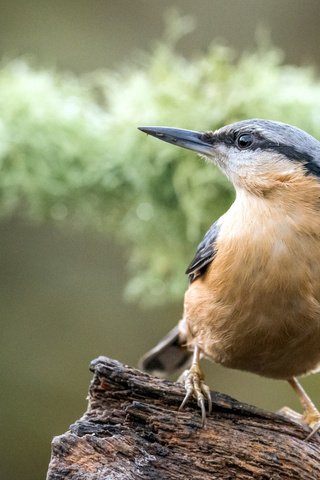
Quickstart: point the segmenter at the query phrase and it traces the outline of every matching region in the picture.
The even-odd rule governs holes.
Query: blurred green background
[[[7,480],[22,478],[35,480],[44,478],[50,456],[50,442],[53,436],[64,432],[85,410],[87,389],[90,378],[88,366],[90,360],[103,353],[135,366],[140,356],[174,325],[181,315],[182,296],[178,301],[184,279],[175,284],[175,278],[183,277],[183,271],[168,276],[167,287],[165,274],[161,271],[164,294],[168,289],[168,300],[154,301],[146,308],[141,301],[141,282],[131,284],[131,288],[138,296],[136,301],[128,301],[124,295],[128,282],[127,264],[131,263],[131,273],[136,268],[146,269],[139,258],[132,263],[132,249],[126,242],[129,232],[123,226],[133,217],[130,208],[133,201],[142,220],[148,218],[148,229],[157,231],[157,215],[151,216],[148,207],[151,197],[139,204],[139,184],[128,195],[128,211],[116,211],[115,205],[125,204],[126,198],[118,198],[116,189],[110,190],[103,207],[97,201],[97,212],[108,221],[108,211],[115,217],[107,228],[99,222],[81,222],[81,211],[87,216],[94,216],[94,203],[90,195],[93,210],[85,211],[87,199],[84,195],[82,210],[72,211],[73,195],[62,206],[43,195],[41,202],[28,210],[23,202],[26,191],[20,194],[17,206],[11,200],[12,185],[8,167],[2,162],[0,169],[0,181],[3,216],[0,226],[0,306],[2,379],[1,412],[2,439],[0,477]],[[112,0],[27,1],[18,0],[14,2],[0,1],[0,53],[5,60],[26,56],[42,69],[55,67],[58,72],[68,72],[82,77],[81,92],[91,80],[92,72],[103,69],[121,74],[112,74],[114,109],[119,105],[118,120],[107,133],[129,145],[124,157],[133,169],[140,148],[148,158],[157,155],[169,165],[170,173],[165,179],[174,178],[176,191],[180,192],[179,178],[187,173],[180,168],[171,175],[170,158],[179,154],[134,131],[134,125],[157,117],[148,111],[148,101],[135,121],[136,110],[127,113],[126,78],[135,76],[125,66],[140,58],[140,70],[151,62],[138,52],[150,52],[164,35],[164,14],[169,7],[176,6],[182,15],[192,15],[195,21],[195,29],[178,42],[177,50],[188,59],[203,55],[213,41],[231,46],[239,57],[242,51],[254,50],[257,28],[269,30],[272,43],[283,50],[285,62],[299,67],[307,65],[319,66],[319,35],[318,22],[320,7],[318,0],[303,2],[299,0],[226,0],[177,1],[157,0]],[[285,70],[273,84],[265,103],[254,103],[249,88],[239,88],[240,106],[234,115],[269,116],[301,125],[317,136],[317,127],[320,123],[319,80],[308,68],[304,68],[304,77],[299,80],[298,71]],[[298,409],[294,395],[286,384],[223,368],[206,363],[208,384],[241,400],[275,410],[285,404]],[[192,250],[214,218],[231,200],[231,194],[222,178],[211,174],[224,196],[212,210],[206,208],[201,219],[193,230],[188,225],[191,217],[197,223],[198,216],[189,205],[195,197],[200,210],[205,201],[193,187],[181,193],[186,202],[164,205],[160,225],[164,229],[167,210],[169,227],[182,223],[180,233],[185,231],[188,245],[182,245],[178,260],[188,264]],[[207,129],[213,126],[206,123],[210,115],[202,117],[202,109],[207,97],[195,88],[191,92],[196,102],[190,104],[182,97],[175,103],[169,98],[167,124],[172,119],[176,126]],[[279,98],[275,85],[283,92],[288,84],[296,86],[296,109]],[[302,381],[315,401],[320,404],[319,378],[315,375]],[[179,248],[179,242],[157,245],[151,260]],[[186,156],[188,165],[197,172],[204,168],[197,158],[181,151],[179,155]],[[42,106],[48,100],[35,89],[29,104]],[[95,143],[95,159],[113,142],[98,143],[100,132]],[[0,118],[8,113],[8,98],[1,98]],[[184,70],[181,65],[181,78],[188,72],[192,85],[197,85],[189,65]],[[246,68],[245,57],[235,73],[225,73],[228,80]],[[168,84],[162,83],[163,91],[170,97],[171,78],[165,73]],[[41,195],[31,186],[28,202]],[[159,203],[163,202],[165,185],[160,183]],[[256,69],[266,68],[266,64],[256,59]],[[144,156],[139,162],[141,178],[144,172]],[[212,123],[221,121],[222,115],[212,116]],[[153,76],[163,71],[153,64]],[[146,195],[147,185],[141,184],[141,195]],[[254,79],[251,60],[249,85]],[[12,78],[23,77],[18,68]],[[157,190],[153,188],[153,202],[157,202]],[[118,237],[112,233],[118,228],[123,233]],[[99,161],[93,173],[99,177]],[[130,140],[135,154],[130,159]],[[101,174],[108,183],[108,170]],[[225,102],[223,96],[219,101],[221,110]],[[23,121],[23,112],[14,114]],[[73,214],[64,215],[64,207]],[[198,84],[207,86],[201,77]],[[156,118],[166,119],[165,112]],[[150,110],[156,105],[150,99]],[[0,127],[0,139],[5,138]],[[138,233],[133,241],[141,240]]]

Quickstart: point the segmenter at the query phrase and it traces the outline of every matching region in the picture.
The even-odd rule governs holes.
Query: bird
[[[320,141],[298,127],[281,122],[262,119],[240,120],[212,131],[197,131],[161,126],[148,126],[138,127],[142,132],[179,147],[191,150],[220,168],[234,186],[235,200],[227,211],[207,231],[186,271],[189,281],[184,300],[182,319],[161,342],[142,358],[140,367],[148,373],[167,374],[188,366],[183,375],[185,395],[181,408],[194,396],[201,411],[202,426],[213,408],[209,387],[205,384],[200,362],[202,356],[226,367],[250,372],[269,378],[287,380],[295,392],[303,406],[303,414],[299,415],[287,407],[282,411],[292,419],[300,421],[310,427],[307,441],[320,430],[320,413],[297,378],[320,370]]]

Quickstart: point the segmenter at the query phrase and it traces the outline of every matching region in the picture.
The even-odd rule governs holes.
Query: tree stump
[[[320,480],[320,434],[308,442],[304,441],[309,430],[282,417],[239,402],[223,394],[212,392],[213,410],[204,428],[201,427],[201,415],[195,402],[191,401],[183,411],[177,411],[184,396],[184,389],[182,385],[152,377],[109,358],[100,357],[91,363],[91,370],[94,374],[89,391],[89,407],[83,417],[71,426],[68,432],[53,439],[51,460],[47,480],[134,480],[138,479],[159,480],[191,479],[196,480],[218,479],[301,480]]]

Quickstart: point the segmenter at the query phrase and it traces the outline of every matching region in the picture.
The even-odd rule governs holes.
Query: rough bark
[[[67,433],[53,439],[52,456],[48,473],[48,480],[91,480],[114,479],[121,480],[146,479],[169,480],[184,479],[205,480],[209,479],[312,480],[320,480],[320,434],[308,442],[304,440],[308,432],[307,428],[291,423],[282,416],[266,412],[251,406],[243,404],[223,394],[212,392],[213,412],[202,429],[200,415],[196,403],[192,402],[181,413],[178,409],[185,392],[181,385],[151,377],[137,370],[105,357],[100,357],[92,362],[91,369],[94,374],[90,387],[88,409],[82,418],[72,425]]]

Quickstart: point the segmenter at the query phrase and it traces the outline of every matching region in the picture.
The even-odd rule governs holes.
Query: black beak
[[[204,139],[204,133],[195,131],[174,128],[168,127],[152,127],[137,127],[142,131],[168,143],[188,149],[204,155],[208,155],[212,154],[213,149],[213,145]]]

